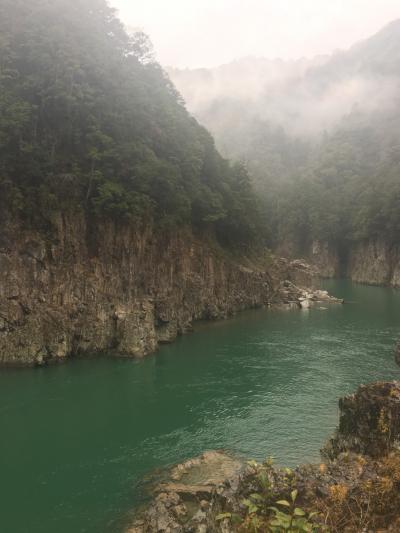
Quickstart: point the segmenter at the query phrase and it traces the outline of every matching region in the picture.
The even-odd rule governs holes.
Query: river
[[[159,349],[158,353],[141,360],[97,358],[72,360],[65,364],[43,368],[0,371],[0,488],[0,530],[9,533],[117,533],[128,510],[142,499],[142,478],[156,469],[200,453],[206,449],[225,448],[254,459],[274,456],[276,463],[291,465],[318,459],[320,448],[337,423],[337,398],[354,390],[361,383],[381,379],[397,379],[400,373],[393,360],[393,344],[400,335],[400,291],[357,285],[347,281],[330,281],[325,284],[332,294],[345,298],[348,303],[321,309],[283,311],[269,310],[244,312],[231,320],[197,325],[195,332]]]

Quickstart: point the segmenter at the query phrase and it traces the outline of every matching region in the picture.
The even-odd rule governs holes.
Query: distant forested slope
[[[125,220],[150,219],[165,225],[189,224],[210,229],[224,242],[233,244],[250,241],[260,234],[257,206],[245,169],[239,164],[232,165],[220,156],[209,133],[189,115],[169,78],[152,57],[150,44],[142,34],[128,35],[113,11],[103,0],[0,0],[0,208],[17,213],[28,221],[47,221],[49,213],[64,207],[85,209],[88,214],[106,215]]]
[[[340,247],[349,247],[354,241],[381,237],[388,242],[400,242],[400,21],[394,21],[374,36],[330,57],[319,57],[312,61],[302,60],[293,62],[248,58],[210,70],[170,70],[171,77],[187,102],[188,107],[213,133],[224,155],[244,161],[263,200],[266,223],[270,227],[271,245],[276,246],[289,242],[298,253],[306,249],[314,239],[319,239]]]

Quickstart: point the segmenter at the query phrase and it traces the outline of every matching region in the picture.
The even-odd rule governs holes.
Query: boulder
[[[142,533],[159,532],[172,533],[195,532],[199,533],[212,531],[211,524],[214,520],[215,511],[221,501],[225,501],[228,495],[236,490],[240,475],[244,468],[242,461],[222,451],[209,451],[198,457],[189,460],[174,467],[166,473],[165,479],[154,487],[154,498],[150,504],[136,519],[126,531],[126,533]]]
[[[333,459],[343,452],[352,452],[373,457],[380,457],[399,447],[400,443],[400,382],[379,382],[366,385],[361,385],[355,393],[344,397],[339,400],[340,417],[339,426],[335,434],[328,442],[322,451],[324,456]]]
[[[395,351],[395,360],[396,364],[400,366],[400,341],[399,341],[396,346]]]

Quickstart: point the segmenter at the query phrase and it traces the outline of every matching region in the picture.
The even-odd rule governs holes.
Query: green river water
[[[333,281],[326,284],[330,291],[352,303],[331,306],[327,309],[246,312],[228,321],[198,325],[195,332],[159,349],[157,354],[139,361],[102,358],[70,361],[66,364],[38,369],[0,371],[0,532],[5,533],[100,533],[119,532],[127,512],[142,499],[141,480],[156,469],[197,454],[207,449],[225,448],[255,459],[274,456],[277,462],[291,465],[319,458],[319,449],[337,424],[337,397],[354,390],[362,382],[398,378],[400,371],[393,362],[393,344],[400,335],[400,291]]]

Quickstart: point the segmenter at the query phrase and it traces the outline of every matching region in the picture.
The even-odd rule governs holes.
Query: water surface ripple
[[[102,533],[118,531],[120,518],[141,498],[140,483],[144,476],[155,469],[212,448],[225,448],[258,459],[273,455],[277,462],[291,465],[319,458],[319,449],[336,424],[338,397],[355,389],[358,383],[399,377],[399,371],[393,361],[392,349],[400,330],[400,292],[388,289],[355,285],[348,282],[328,282],[330,291],[354,303],[301,311],[257,311],[244,313],[229,321],[197,326],[196,332],[160,349],[157,354],[140,361],[103,359],[77,360],[51,368],[0,372],[0,427],[1,495],[0,531],[11,533]]]

